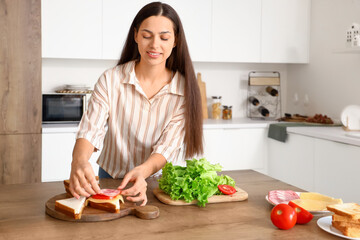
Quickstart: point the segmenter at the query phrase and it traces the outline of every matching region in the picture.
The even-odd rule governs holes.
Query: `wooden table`
[[[318,228],[316,223],[317,219],[322,216],[315,216],[311,222],[305,225],[297,225],[289,230],[280,230],[273,226],[270,219],[270,213],[272,206],[264,199],[269,190],[280,189],[290,189],[296,191],[302,190],[249,169],[243,171],[229,171],[224,173],[234,178],[238,186],[248,192],[249,198],[244,202],[209,204],[204,208],[193,206],[171,206],[163,204],[156,199],[152,193],[152,189],[158,186],[157,179],[151,177],[148,182],[148,192],[149,204],[158,206],[160,210],[160,217],[153,220],[143,220],[133,216],[128,216],[116,220],[104,222],[90,222],[84,223],[60,221],[45,214],[45,202],[53,196],[64,192],[63,182],[30,184],[0,185],[0,239],[92,239],[110,240],[119,239],[204,239],[278,239],[340,239]],[[101,182],[101,187],[118,187],[120,180],[106,180]]]

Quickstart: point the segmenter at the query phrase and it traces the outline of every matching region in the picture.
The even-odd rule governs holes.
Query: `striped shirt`
[[[104,72],[95,85],[93,93],[90,99],[87,111],[83,115],[76,138],[85,138],[97,149],[103,148],[97,163],[114,178],[121,178],[130,170],[146,161],[151,154],[157,153],[163,155],[167,161],[180,165],[184,165],[184,146],[183,142],[185,133],[184,127],[185,123],[184,114],[185,109],[184,86],[184,78],[178,71],[170,82],[166,85],[154,96],[148,99],[135,75],[135,60],[125,64],[117,66]]]

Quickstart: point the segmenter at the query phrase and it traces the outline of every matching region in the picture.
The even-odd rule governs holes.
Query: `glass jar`
[[[224,106],[226,105],[223,106],[222,117],[225,121],[226,120],[232,119],[232,106]]]
[[[212,118],[215,119],[220,119],[221,115],[221,96],[212,96]]]

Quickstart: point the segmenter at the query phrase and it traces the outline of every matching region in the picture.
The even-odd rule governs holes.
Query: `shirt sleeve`
[[[77,131],[76,139],[80,138],[84,138],[88,140],[96,149],[101,149],[106,132],[107,121],[109,114],[109,96],[105,72],[99,79],[95,85],[94,90],[89,101],[87,110],[83,115],[80,123],[78,133]]]
[[[184,115],[185,105],[181,105],[177,111],[175,112],[173,117],[169,123],[165,128],[161,136],[157,142],[153,147],[153,151],[152,154],[157,153],[163,155],[167,161],[177,161],[172,157],[176,157],[174,153],[182,150],[184,144],[185,128],[185,120]]]

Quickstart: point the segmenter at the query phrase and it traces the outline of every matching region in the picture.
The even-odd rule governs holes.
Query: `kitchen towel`
[[[274,123],[269,125],[268,138],[271,138],[281,142],[286,142],[287,136],[287,127],[330,127],[341,126],[341,124],[330,124],[332,125],[324,124],[316,124],[300,122],[282,122],[280,123]]]

